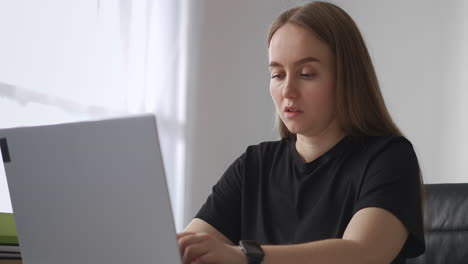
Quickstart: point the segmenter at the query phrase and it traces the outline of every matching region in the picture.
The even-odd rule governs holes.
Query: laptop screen
[[[150,115],[36,127],[26,127],[0,130],[0,138],[8,139],[8,147],[11,161],[4,164],[10,189],[12,206],[14,211],[22,257],[25,263],[71,264],[94,263],[106,264],[151,263],[180,263],[180,257],[158,137],[155,117]]]

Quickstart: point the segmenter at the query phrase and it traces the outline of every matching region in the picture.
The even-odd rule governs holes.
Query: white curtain
[[[49,124],[83,120],[139,113],[156,113],[160,138],[177,230],[182,229],[184,189],[185,140],[184,129],[186,120],[185,51],[186,0],[45,0],[37,1],[17,0],[0,3],[0,77],[0,127]],[[0,193],[4,193],[6,186],[2,180],[3,171],[0,167]],[[8,206],[4,194],[0,199],[0,211]]]

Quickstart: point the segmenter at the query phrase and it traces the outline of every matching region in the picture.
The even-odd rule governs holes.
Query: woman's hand
[[[208,233],[196,232],[185,232],[177,235],[180,250],[183,264],[247,264],[247,259],[246,257],[239,247],[226,244]]]

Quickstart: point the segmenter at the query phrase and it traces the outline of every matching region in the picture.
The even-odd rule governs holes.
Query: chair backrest
[[[455,184],[425,184],[425,229],[426,251],[423,255],[413,259],[408,259],[406,263],[413,264],[431,264],[433,263],[468,264],[468,183],[463,183]]]

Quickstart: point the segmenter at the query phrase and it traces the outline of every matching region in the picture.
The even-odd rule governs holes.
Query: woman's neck
[[[333,129],[323,133],[319,135],[313,136],[306,136],[297,134],[296,147],[297,152],[304,162],[311,162],[325,153],[338,143],[342,139],[347,135],[340,129]]]

